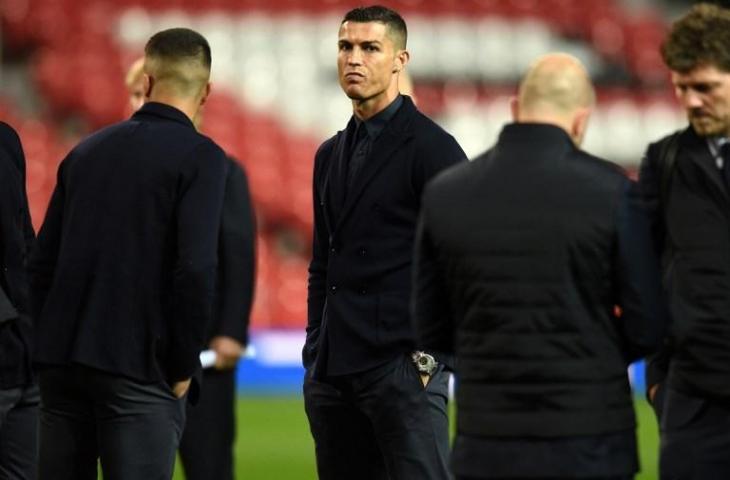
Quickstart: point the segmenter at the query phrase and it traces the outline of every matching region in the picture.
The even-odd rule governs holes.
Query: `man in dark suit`
[[[28,314],[28,288],[26,272],[26,260],[35,239],[28,207],[25,184],[25,160],[19,137],[9,125],[0,121],[0,478],[31,480],[36,479],[37,453],[37,434],[39,393],[31,367],[31,350],[32,338],[31,323]]]
[[[661,50],[665,62],[671,71],[671,77],[679,103],[687,114],[691,126],[650,145],[640,168],[640,185],[652,212],[655,243],[660,254],[673,324],[666,346],[647,366],[647,380],[650,398],[660,415],[661,433],[660,475],[662,479],[730,479],[730,318],[730,49],[730,10],[707,4],[698,4],[674,24]]]
[[[233,452],[236,430],[235,412],[236,404],[235,368],[244,351],[248,341],[249,316],[253,299],[255,270],[255,224],[247,178],[243,167],[233,158],[227,157],[228,172],[226,178],[218,251],[218,273],[213,318],[206,332],[206,348],[215,353],[215,364],[203,371],[200,398],[196,405],[187,404],[186,423],[179,449],[180,456],[187,480],[232,480],[234,476],[234,463]],[[132,64],[125,78],[131,110],[136,111],[143,105],[139,100],[143,89],[143,74],[144,58],[140,58]],[[202,117],[202,110],[193,120],[199,130]]]
[[[657,263],[653,255],[648,221],[635,185],[617,166],[579,150],[595,95],[586,71],[575,58],[564,54],[550,54],[537,61],[525,76],[513,105],[514,122],[504,127],[495,146],[469,164],[454,167],[435,178],[425,190],[417,240],[413,307],[418,336],[425,348],[456,353],[457,435],[452,456],[453,468],[458,479],[544,478],[631,479],[638,468],[633,405],[627,372],[629,363],[654,349],[662,338],[663,317]],[[616,304],[623,314],[616,316]]]
[[[32,303],[37,333],[35,360],[41,369],[39,379],[42,400],[39,478],[53,480],[96,478],[96,460],[99,456],[105,477],[124,479],[170,479],[185,417],[185,399],[193,374],[199,367],[199,355],[212,308],[216,271],[218,236],[226,171],[225,155],[215,143],[196,132],[192,120],[208,96],[211,55],[207,41],[193,30],[178,28],[156,33],[145,46],[145,104],[131,119],[96,132],[73,149],[59,167],[58,180],[31,262]]]
[[[422,186],[437,172],[466,158],[457,141],[416,109],[410,98],[398,93],[398,76],[408,61],[405,23],[397,13],[381,6],[354,9],[346,14],[339,29],[338,66],[340,85],[352,102],[354,114],[345,129],[324,143],[316,153],[313,182],[314,198],[314,228],[313,253],[309,273],[307,341],[303,349],[305,406],[316,448],[318,474],[321,479],[447,479],[448,423],[446,408],[448,373],[444,370],[449,360],[435,351],[419,352],[414,339],[409,316],[410,274],[413,241]]]

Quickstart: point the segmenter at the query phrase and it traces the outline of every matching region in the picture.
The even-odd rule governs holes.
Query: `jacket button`
[[[331,292],[334,294],[335,294],[337,290],[337,286],[336,285],[332,285],[330,288]]]
[[[365,288],[361,288],[360,290],[360,294],[364,295],[365,294],[367,293],[367,289]]]
[[[331,253],[334,254],[338,251],[336,249],[335,247],[331,247],[330,250]]]

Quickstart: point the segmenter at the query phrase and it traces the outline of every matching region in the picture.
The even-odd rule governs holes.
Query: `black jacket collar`
[[[390,122],[397,112],[403,103],[403,97],[399,94],[395,100],[384,109],[369,119],[364,121],[354,117],[357,124],[363,123],[371,140],[376,140],[383,130]]]
[[[499,137],[499,144],[516,145],[523,145],[527,148],[534,149],[535,145],[549,144],[561,149],[572,150],[576,148],[568,133],[561,128],[555,125],[544,123],[512,123],[505,125]]]
[[[139,110],[133,114],[132,118],[138,120],[145,117],[155,117],[162,118],[180,123],[189,127],[195,129],[193,122],[180,110],[172,106],[166,104],[155,102],[146,102]]]

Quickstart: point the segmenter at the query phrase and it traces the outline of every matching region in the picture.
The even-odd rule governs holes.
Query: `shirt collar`
[[[367,120],[363,121],[355,117],[357,124],[364,123],[367,133],[371,140],[375,140],[380,134],[399,109],[403,102],[402,96],[398,95],[386,108]]]
[[[723,164],[723,160],[721,156],[720,150],[723,145],[730,142],[730,138],[716,136],[718,137],[707,137],[706,140],[709,149],[712,155],[715,159],[718,168],[722,168]]]

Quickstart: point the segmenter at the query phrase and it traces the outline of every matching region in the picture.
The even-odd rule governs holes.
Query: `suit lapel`
[[[339,217],[338,225],[346,218],[357,203],[366,188],[391,160],[394,154],[407,139],[407,138],[401,135],[396,135],[387,129],[382,132],[380,136],[373,145],[370,156],[360,172],[354,181],[350,192],[347,194],[343,210]]]
[[[333,232],[332,228],[338,220],[343,210],[345,199],[345,190],[347,170],[347,145],[348,135],[351,130],[349,123],[347,129],[339,133],[327,163],[328,166],[321,189],[322,193],[322,200],[325,206],[325,219],[327,223],[328,231]]]
[[[371,152],[369,157],[351,186],[351,190],[345,197],[347,178],[347,168],[348,154],[346,136],[344,132],[340,136],[337,147],[333,150],[336,157],[332,159],[332,179],[337,183],[336,187],[330,182],[333,200],[338,199],[338,211],[333,211],[333,217],[335,227],[333,231],[337,231],[348,217],[366,189],[389,162],[393,161],[396,152],[406,143],[411,140],[413,135],[411,125],[416,109],[409,97],[405,96],[401,107],[373,144]],[[346,132],[354,132],[354,118],[350,119]],[[337,164],[339,171],[334,171]],[[339,203],[340,198],[343,203]]]
[[[691,135],[691,142],[687,147],[691,149],[689,157],[694,164],[704,173],[710,184],[719,196],[723,198],[727,201],[730,201],[730,196],[728,191],[728,187],[725,183],[721,170],[717,167],[715,159],[711,153],[705,139],[696,135],[690,126],[688,134]]]
[[[17,161],[8,152],[7,156],[4,151],[0,151],[0,177],[5,179],[2,188],[9,190],[18,203],[23,199],[23,192],[20,187],[23,181],[22,171],[18,167]]]

